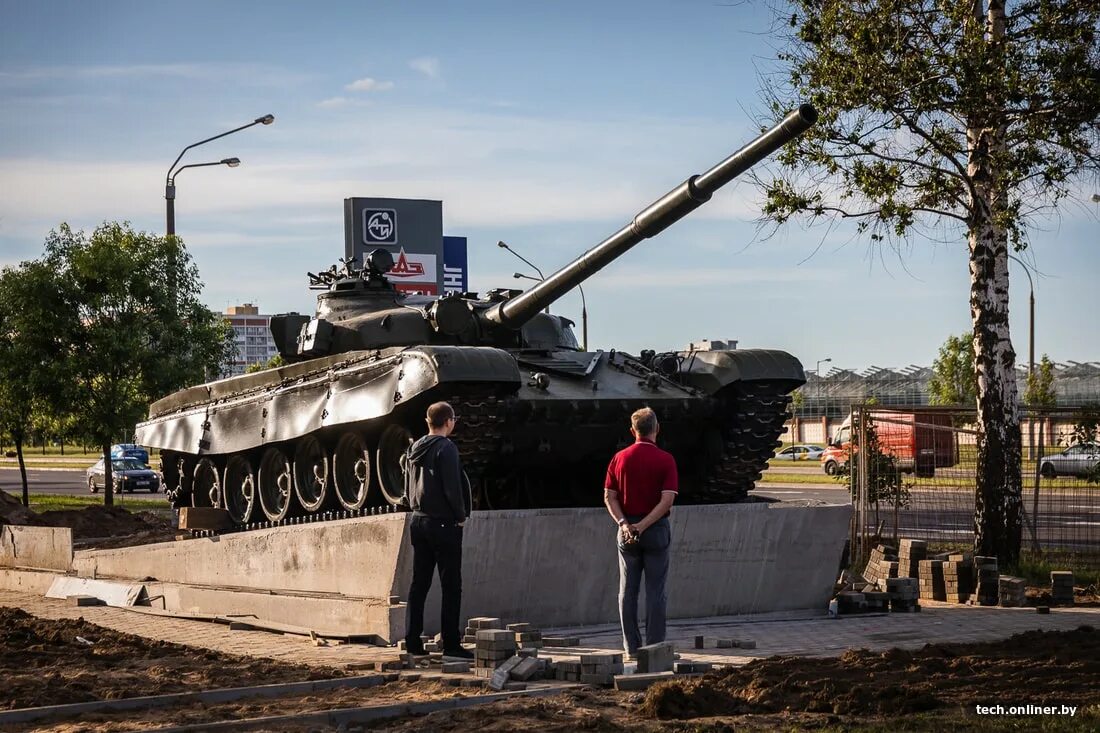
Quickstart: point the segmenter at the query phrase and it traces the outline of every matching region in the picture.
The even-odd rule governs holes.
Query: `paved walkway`
[[[1100,608],[1052,608],[1050,615],[1039,615],[1032,609],[971,607],[923,601],[923,612],[844,616],[834,620],[817,613],[787,613],[670,621],[667,635],[684,659],[734,665],[773,655],[836,656],[851,648],[887,649],[893,647],[916,649],[928,643],[996,641],[1027,630],[1072,630],[1083,624],[1100,625]],[[315,646],[306,638],[259,631],[231,631],[224,625],[200,621],[162,617],[114,607],[75,607],[68,602],[15,591],[0,590],[0,606],[18,607],[37,617],[56,619],[80,617],[101,626],[154,639],[235,654],[271,658],[289,662],[338,667],[397,658],[397,649],[363,645]],[[584,647],[564,649],[542,649],[542,656],[568,660],[581,653],[621,650],[617,626],[593,627],[543,630],[545,634],[580,636]],[[756,641],[756,649],[693,649],[695,635]]]

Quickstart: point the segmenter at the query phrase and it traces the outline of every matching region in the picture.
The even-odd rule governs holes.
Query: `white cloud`
[[[328,109],[332,109],[346,107],[353,101],[348,98],[339,96],[326,99],[319,102],[317,106]]]
[[[349,84],[344,88],[349,91],[362,92],[381,92],[391,90],[394,86],[393,82],[387,81],[378,81],[369,77],[365,77]]]
[[[412,60],[409,63],[410,68],[424,74],[430,78],[439,78],[440,70],[439,60],[434,57],[420,57]]]
[[[249,84],[263,86],[279,86],[298,85],[313,79],[311,75],[267,64],[245,63],[178,63],[172,64],[93,65],[81,66],[46,66],[0,71],[0,86],[32,83],[45,80],[98,79],[138,79],[171,78],[211,82],[234,78],[247,79]]]

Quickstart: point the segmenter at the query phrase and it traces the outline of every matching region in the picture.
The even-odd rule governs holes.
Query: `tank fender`
[[[801,362],[789,353],[777,350],[749,349],[707,351],[679,352],[682,362],[681,373],[683,381],[687,384],[712,394],[735,382],[742,381],[788,382],[790,391],[807,382]]]
[[[270,443],[298,438],[321,428],[370,420],[390,413],[395,406],[413,399],[440,384],[462,382],[493,382],[512,392],[520,386],[520,371],[514,358],[507,351],[491,348],[427,346],[409,348],[381,360],[348,362],[291,382],[273,385],[270,389],[200,405],[140,424],[136,434],[142,445],[194,454],[223,454],[246,450]]]

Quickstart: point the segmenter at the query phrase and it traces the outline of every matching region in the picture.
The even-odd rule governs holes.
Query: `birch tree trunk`
[[[976,554],[996,556],[1001,563],[1012,564],[1018,561],[1022,534],[1021,440],[1015,371],[1015,355],[1010,338],[1008,314],[1009,291],[1008,236],[997,216],[1005,211],[1006,193],[999,183],[995,161],[1004,151],[1005,129],[1003,119],[970,119],[968,126],[968,172],[972,185],[969,232],[969,266],[971,278],[971,310],[977,380],[978,447],[974,525]],[[990,0],[986,14],[981,0],[974,0],[975,22],[986,22],[987,39],[991,44],[1004,43],[1004,3],[1000,0]]]

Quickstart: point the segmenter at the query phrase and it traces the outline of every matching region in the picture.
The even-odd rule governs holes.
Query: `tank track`
[[[696,503],[726,503],[744,500],[760,478],[775,450],[781,443],[778,438],[783,432],[785,423],[791,416],[789,409],[791,398],[784,385],[770,382],[742,382],[731,386],[728,393],[722,395],[725,410],[729,416],[723,431],[725,445],[723,458],[714,469],[708,481],[698,490]]]

